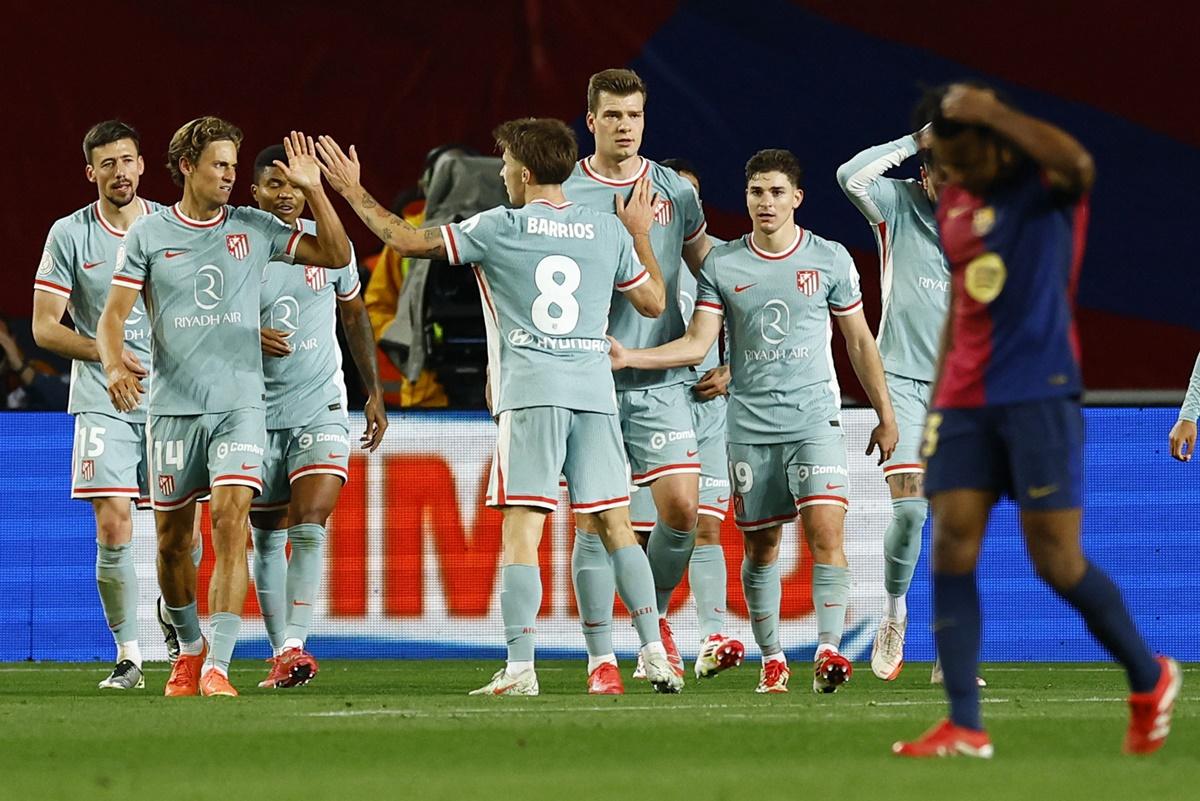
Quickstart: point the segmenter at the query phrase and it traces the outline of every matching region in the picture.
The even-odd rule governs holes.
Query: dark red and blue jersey
[[[1068,197],[1051,185],[1036,165],[1027,164],[1011,179],[981,198],[953,185],[944,189],[937,213],[941,241],[952,271],[952,338],[933,404],[940,408],[982,407],[1080,395],[1082,389],[1079,346],[1073,315],[1074,294],[1083,253],[1088,215],[1087,197]]]

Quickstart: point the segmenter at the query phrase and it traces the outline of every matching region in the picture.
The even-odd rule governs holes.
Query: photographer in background
[[[65,411],[68,395],[68,386],[63,376],[58,375],[44,361],[28,359],[14,336],[7,320],[0,318],[0,386],[5,396],[4,409],[9,410],[52,411]]]

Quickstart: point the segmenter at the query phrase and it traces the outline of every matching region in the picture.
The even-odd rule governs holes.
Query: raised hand
[[[992,114],[1001,105],[991,90],[974,87],[963,84],[954,84],[947,91],[942,100],[941,107],[942,113],[947,119],[969,125],[988,125]]]
[[[652,193],[652,186],[649,178],[643,178],[638,180],[628,201],[619,194],[615,195],[615,204],[616,214],[632,236],[649,235],[660,199],[657,193]]]
[[[273,163],[284,175],[287,180],[302,191],[312,190],[320,185],[321,174],[312,137],[306,137],[302,132],[291,131],[289,136],[282,140],[288,160],[286,164],[276,159]]]
[[[335,140],[328,136],[323,135],[318,137],[316,151],[319,158],[318,166],[332,188],[340,194],[345,195],[360,185],[361,169],[355,146],[351,144],[348,155],[344,152]]]

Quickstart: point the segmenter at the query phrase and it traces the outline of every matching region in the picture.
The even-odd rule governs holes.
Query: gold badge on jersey
[[[975,236],[980,237],[986,236],[992,229],[995,223],[995,212],[993,208],[989,206],[984,206],[975,211],[972,218],[972,230]]]
[[[990,303],[998,297],[1004,286],[1006,279],[1006,268],[1002,259],[998,254],[989,252],[978,256],[967,265],[964,276],[964,283],[967,294],[976,301],[985,304]]]

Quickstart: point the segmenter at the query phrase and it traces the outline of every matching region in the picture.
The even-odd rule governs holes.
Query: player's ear
[[[794,192],[795,207],[798,208],[802,204],[804,197],[804,190],[797,188]]]
[[[85,168],[85,175],[88,181],[95,184],[97,180],[95,176],[95,172],[91,164],[87,164]]]
[[[140,154],[137,158],[137,175],[142,176],[144,173],[144,159]]]
[[[530,170],[526,167],[522,167],[521,174],[521,179],[523,184],[527,185],[532,182],[532,174]]]
[[[594,134],[595,132],[595,115],[590,110],[586,116],[585,120],[587,129]]]

